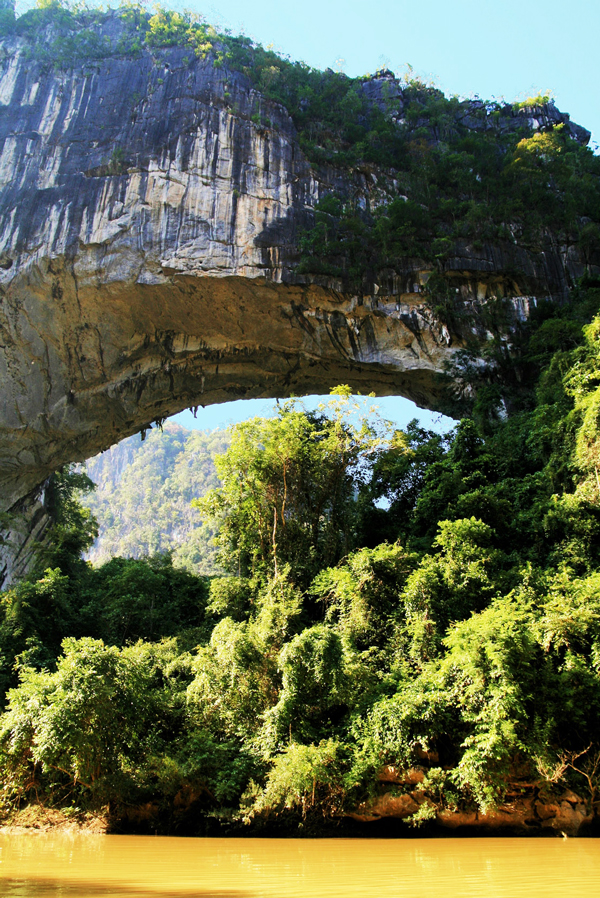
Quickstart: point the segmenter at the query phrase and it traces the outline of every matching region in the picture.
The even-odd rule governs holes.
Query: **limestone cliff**
[[[468,312],[466,323],[452,325],[438,318],[424,289],[433,266],[411,258],[392,272],[377,273],[363,290],[347,292],[341,279],[298,272],[300,237],[313,226],[315,204],[333,191],[375,208],[395,177],[368,167],[312,166],[301,148],[296,129],[286,108],[261,94],[246,75],[208,53],[204,59],[179,46],[143,50],[135,56],[115,53],[60,68],[34,56],[28,37],[12,32],[0,41],[0,511],[13,508],[62,463],[85,458],[183,408],[239,398],[325,392],[341,381],[360,391],[404,395],[427,407],[441,408],[443,399],[437,376],[470,336],[484,343],[489,330],[479,312],[487,297],[502,296],[517,320],[526,317],[531,303],[548,296],[563,298],[585,267],[577,248],[551,242],[536,252],[515,242],[473,245],[460,240],[441,265]],[[405,104],[400,85],[387,75],[364,82],[364,95],[402,127]],[[544,130],[560,122],[583,144],[590,136],[551,106],[516,112],[503,126]],[[99,27],[107,41],[122,27],[118,16],[107,15]],[[473,111],[473,129],[492,126],[488,123]]]

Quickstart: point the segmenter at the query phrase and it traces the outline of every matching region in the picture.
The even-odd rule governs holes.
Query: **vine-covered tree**
[[[360,405],[350,400],[350,390],[344,387],[337,390],[331,402],[317,413],[306,412],[293,401],[283,403],[274,419],[255,418],[234,426],[230,448],[215,461],[222,485],[197,501],[198,507],[220,522],[219,538],[222,563],[234,572],[264,576],[277,575],[283,565],[289,564],[292,578],[305,587],[320,569],[334,564],[356,545],[359,522],[358,493],[368,477],[368,460],[383,444],[375,422],[360,414]]]

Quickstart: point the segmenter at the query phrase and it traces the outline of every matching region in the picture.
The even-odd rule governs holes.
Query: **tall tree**
[[[271,419],[255,418],[233,427],[231,447],[215,461],[223,485],[195,502],[199,507],[221,522],[219,536],[223,564],[241,574],[277,574],[283,564],[289,564],[292,578],[300,584],[307,584],[321,567],[333,565],[355,546],[358,521],[358,493],[366,477],[367,460],[384,442],[377,425],[360,413],[360,405],[351,400],[349,388],[338,388],[333,399],[316,413],[309,413],[292,400],[282,405],[277,416]]]

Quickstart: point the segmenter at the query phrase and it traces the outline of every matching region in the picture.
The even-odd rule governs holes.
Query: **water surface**
[[[195,839],[50,833],[0,834],[0,894],[5,898],[103,898],[107,896],[122,898],[192,896],[199,898],[345,898],[372,896],[379,898],[452,898],[513,898],[542,896],[550,898],[579,894],[600,895],[600,841],[593,839],[409,839],[405,840],[351,839],[299,840],[257,839]]]

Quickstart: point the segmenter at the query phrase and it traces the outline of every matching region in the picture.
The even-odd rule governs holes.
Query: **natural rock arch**
[[[566,296],[570,282],[584,270],[575,251],[557,247],[533,255],[515,246],[460,247],[444,268],[469,312],[462,332],[436,319],[423,292],[430,272],[414,259],[366,293],[348,295],[335,280],[298,275],[298,236],[312,224],[315,202],[333,189],[369,199],[377,180],[369,171],[347,173],[323,167],[317,175],[301,151],[293,123],[283,107],[263,98],[241,74],[214,67],[210,58],[188,62],[183,49],[164,50],[158,61],[147,53],[136,59],[113,57],[61,72],[28,59],[22,39],[15,36],[0,41],[0,254],[0,512],[36,506],[36,491],[51,472],[66,462],[81,460],[183,408],[241,398],[324,392],[341,382],[358,391],[402,395],[434,410],[444,407],[439,376],[468,336],[485,342],[487,333],[478,312],[489,296],[502,296],[519,319],[539,296]],[[258,113],[268,126],[254,124]]]

